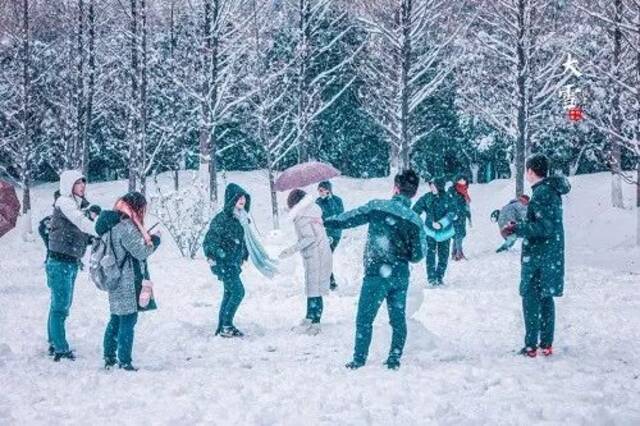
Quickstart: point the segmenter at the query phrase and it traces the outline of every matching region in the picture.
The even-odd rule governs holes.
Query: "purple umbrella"
[[[320,162],[312,161],[294,166],[285,170],[277,179],[275,183],[275,188],[278,192],[303,187],[339,176],[341,174],[339,170],[328,164]]]

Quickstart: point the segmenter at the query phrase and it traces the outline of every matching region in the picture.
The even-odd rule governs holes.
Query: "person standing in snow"
[[[47,284],[51,291],[51,300],[47,326],[49,346],[49,353],[56,362],[62,359],[74,360],[75,356],[71,350],[66,338],[65,323],[72,303],[75,282],[81,259],[85,253],[91,237],[97,236],[94,224],[85,215],[82,210],[83,203],[89,204],[85,201],[86,179],[79,171],[71,170],[60,173],[60,195],[54,203],[54,210],[50,223],[50,228],[48,238],[48,247],[49,253],[46,263]]]
[[[525,220],[527,213],[527,207],[530,200],[529,196],[524,194],[516,199],[512,200],[500,210],[496,210],[492,213],[491,217],[493,221],[498,223],[499,230],[501,230],[511,222],[519,222]],[[504,243],[495,252],[500,253],[508,250],[517,242],[517,235],[511,234],[505,238]]]
[[[413,206],[413,210],[419,215],[426,214],[425,222],[427,233],[427,245],[426,262],[428,282],[431,286],[442,286],[448,263],[451,242],[451,238],[455,235],[454,223],[455,217],[453,197],[446,190],[446,179],[440,176],[429,183],[431,191],[422,196]]]
[[[368,234],[364,257],[365,274],[359,300],[356,320],[355,347],[353,360],[345,366],[350,369],[356,369],[365,365],[367,359],[372,336],[373,323],[382,302],[386,300],[392,332],[392,340],[389,355],[385,365],[390,369],[399,369],[407,334],[406,315],[406,303],[410,272],[408,262],[416,263],[423,259],[426,244],[423,224],[417,214],[411,210],[411,200],[418,190],[419,178],[413,170],[407,170],[395,176],[394,181],[393,198],[389,200],[374,200],[354,210],[329,218],[325,222],[325,227],[333,229],[346,229],[368,224]]]
[[[333,193],[332,185],[330,181],[322,181],[318,186],[319,197],[316,202],[322,210],[322,219],[324,220],[330,217],[344,213],[344,206],[341,198]],[[341,239],[342,231],[338,229],[325,229],[330,240],[330,248],[332,253],[335,251]],[[333,271],[330,278],[330,290],[337,290],[337,284]]]
[[[466,259],[463,250],[463,242],[467,233],[466,227],[468,221],[471,226],[471,214],[470,205],[471,199],[469,195],[469,184],[467,178],[463,176],[459,176],[450,190],[451,194],[453,211],[455,216],[454,225],[455,235],[453,238],[452,259],[455,261]]]
[[[230,183],[225,190],[224,207],[213,219],[203,242],[203,251],[211,266],[211,270],[223,284],[224,292],[219,313],[218,327],[215,334],[225,338],[240,337],[245,335],[233,325],[233,321],[240,304],[244,297],[245,291],[240,277],[242,264],[249,259],[249,253],[245,239],[245,232],[239,218],[250,211],[251,199],[248,193],[238,185]]]
[[[503,236],[515,235],[523,238],[521,279],[519,291],[522,300],[525,329],[525,346],[519,353],[529,357],[536,357],[538,346],[544,356],[552,356],[555,322],[555,309],[554,298],[563,296],[565,263],[562,195],[570,193],[571,185],[565,177],[548,177],[549,161],[544,154],[535,154],[526,161],[526,179],[532,186],[532,195],[525,220],[518,222],[511,222],[502,229]]]
[[[290,192],[287,201],[289,211],[289,216],[293,221],[297,237],[297,243],[283,251],[279,257],[286,258],[298,252],[302,255],[305,272],[305,287],[307,299],[307,311],[306,316],[301,325],[301,330],[308,334],[315,335],[320,332],[320,324],[323,308],[323,297],[329,292],[332,267],[332,254],[329,239],[322,223],[322,211],[311,196],[298,188]]]
[[[130,192],[117,201],[113,211],[105,211],[100,215],[96,224],[96,231],[101,236],[110,232],[110,243],[120,271],[120,277],[117,288],[109,291],[110,320],[107,325],[103,339],[105,368],[109,369],[117,364],[121,368],[127,371],[137,371],[132,362],[132,352],[134,340],[134,330],[138,317],[138,312],[156,309],[156,302],[152,299],[144,307],[140,303],[140,296],[146,288],[152,287],[148,270],[147,258],[154,253],[160,243],[160,237],[157,232],[151,236],[145,228],[144,221],[147,208],[147,202],[143,194],[136,192]]]

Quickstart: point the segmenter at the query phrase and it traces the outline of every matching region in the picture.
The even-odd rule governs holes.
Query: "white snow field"
[[[559,424],[640,425],[640,251],[634,247],[636,212],[609,208],[609,174],[572,177],[573,191],[565,200],[567,247],[566,296],[557,300],[556,354],[550,358],[525,359],[513,353],[522,346],[523,325],[519,294],[519,249],[505,254],[493,253],[502,240],[488,214],[511,199],[513,182],[501,181],[471,187],[474,225],[466,242],[467,261],[451,264],[444,289],[425,289],[425,264],[413,266],[410,306],[417,311],[410,322],[408,342],[400,371],[388,371],[383,366],[390,339],[386,308],[379,312],[368,366],[354,372],[343,368],[353,351],[355,309],[361,278],[365,228],[347,231],[334,259],[340,290],[326,298],[323,329],[318,336],[300,335],[290,331],[305,314],[301,259],[296,257],[281,264],[281,274],[271,281],[262,278],[250,264],[244,268],[245,298],[235,321],[248,337],[229,340],[213,337],[222,285],[213,277],[201,255],[196,261],[182,259],[165,231],[163,245],[150,261],[159,310],[139,315],[133,358],[140,372],[106,371],[102,368],[102,335],[109,315],[106,294],[97,290],[84,272],[79,275],[66,333],[78,357],[77,361],[54,363],[46,354],[45,326],[49,300],[43,267],[44,249],[40,240],[25,243],[16,229],[0,240],[0,425],[76,424],[241,425],[491,425]],[[281,234],[271,234],[267,180],[262,172],[227,174],[227,180],[239,183],[253,194],[253,213],[270,251],[275,254],[293,239],[292,226],[286,223]],[[390,193],[391,179],[362,180],[339,178],[333,184],[348,208]],[[108,208],[126,190],[125,182],[90,184],[87,198]],[[34,223],[49,212],[54,183],[35,188]],[[631,188],[627,188],[627,205],[632,205]]]

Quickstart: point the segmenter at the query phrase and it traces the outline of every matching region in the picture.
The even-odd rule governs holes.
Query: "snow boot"
[[[543,356],[548,357],[553,355],[553,350],[552,346],[547,346],[549,347],[542,347],[541,350]]]
[[[356,361],[355,360],[345,364],[346,369],[355,370],[360,368],[364,366],[365,364],[364,362]]]
[[[523,347],[519,352],[519,354],[527,357],[534,358],[537,356],[537,348],[533,347]]]
[[[120,369],[131,372],[137,372],[138,370],[138,368],[134,367],[131,363],[127,363],[125,364],[121,363],[118,365]]]
[[[108,370],[109,370],[117,364],[117,360],[114,358],[105,358],[105,369]]]
[[[48,350],[48,356],[51,357],[55,356],[55,349],[53,345],[49,345]]]
[[[305,332],[305,334],[312,336],[316,336],[317,335],[321,332],[321,328],[319,323],[311,323],[307,328]]]
[[[62,359],[67,359],[71,361],[75,361],[75,356],[73,352],[71,351],[66,351],[68,352],[56,353],[54,355],[53,360],[54,362],[58,362]]]
[[[400,362],[399,359],[395,358],[390,358],[385,361],[384,364],[388,369],[393,370],[399,370],[400,366]]]
[[[217,335],[218,335],[223,338],[228,338],[243,337],[244,335],[242,332],[233,326],[226,326],[221,329]]]

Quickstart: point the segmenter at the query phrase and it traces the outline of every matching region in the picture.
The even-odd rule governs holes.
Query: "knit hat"
[[[318,189],[323,189],[327,191],[332,192],[332,185],[330,181],[323,181],[318,184]]]

